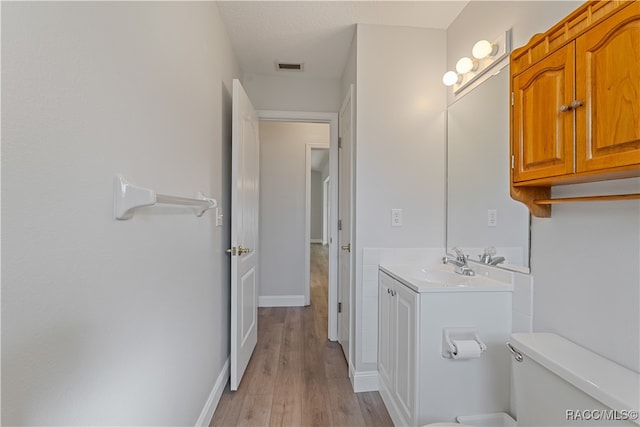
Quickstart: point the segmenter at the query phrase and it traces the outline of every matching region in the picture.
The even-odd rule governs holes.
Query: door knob
[[[349,242],[347,245],[342,245],[341,248],[344,252],[345,251],[350,252],[351,246]]]
[[[240,256],[244,254],[252,252],[251,251],[251,249],[240,246],[238,247],[233,247],[229,249],[226,250],[226,254],[227,252],[233,256],[238,255]]]

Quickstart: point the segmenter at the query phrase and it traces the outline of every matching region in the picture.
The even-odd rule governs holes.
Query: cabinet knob
[[[584,102],[583,102],[579,100],[574,100],[570,105],[572,109],[574,109],[580,107],[584,105]]]
[[[572,111],[573,110],[584,105],[584,102],[578,100],[574,100],[569,105],[565,104],[561,105],[560,110],[562,112]]]

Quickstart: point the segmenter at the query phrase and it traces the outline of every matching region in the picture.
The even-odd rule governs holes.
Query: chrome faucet
[[[505,257],[500,256],[498,257],[494,257],[497,251],[495,247],[491,246],[484,249],[484,253],[481,255],[479,255],[479,259],[482,263],[495,266],[505,261]]]
[[[451,248],[456,254],[456,259],[446,256],[442,258],[443,264],[452,264],[456,267],[454,269],[455,273],[467,276],[474,276],[475,272],[468,264],[468,257],[457,247]]]

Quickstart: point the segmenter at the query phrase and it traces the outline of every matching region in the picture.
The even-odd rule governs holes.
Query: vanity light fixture
[[[443,76],[442,80],[444,85],[447,86],[453,86],[454,84],[458,84],[462,82],[462,76],[458,74],[454,71],[447,71]]]
[[[472,49],[473,58],[467,57],[463,57],[458,60],[455,67],[455,71],[447,71],[442,78],[444,86],[453,86],[453,90],[455,94],[467,87],[473,82],[478,80],[482,76],[508,56],[511,50],[511,29],[509,29],[492,42],[485,40],[481,40],[475,43]]]
[[[456,64],[456,71],[460,74],[465,74],[478,69],[478,61],[473,60],[468,57],[460,58]]]
[[[493,56],[497,53],[499,46],[497,43],[493,43],[493,44],[486,40],[480,40],[473,46],[472,50],[472,54],[474,58],[478,59],[482,59]]]

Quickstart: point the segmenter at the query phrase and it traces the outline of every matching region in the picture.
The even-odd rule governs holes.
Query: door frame
[[[312,166],[311,161],[311,153],[313,149],[330,149],[330,144],[318,143],[306,143],[305,146],[305,305],[310,305],[310,248],[311,240],[310,236],[311,226],[311,170]]]
[[[330,206],[329,202],[330,184],[330,175],[322,182],[323,194],[323,202],[322,206],[323,212],[323,230],[322,245],[328,245],[329,241],[329,229],[328,231],[329,223],[329,210]]]
[[[337,246],[337,189],[334,178],[330,183],[330,201],[331,208],[329,226],[329,266],[328,289],[328,339],[335,342],[338,336],[337,323],[337,307],[338,303],[337,288],[337,259],[338,255]],[[308,123],[325,123],[330,125],[330,141],[329,148],[330,176],[337,176],[338,144],[338,113],[267,110],[257,110],[258,119],[262,121],[278,121]],[[304,295],[308,298],[309,292],[308,279]],[[307,266],[307,274],[310,270]]]

